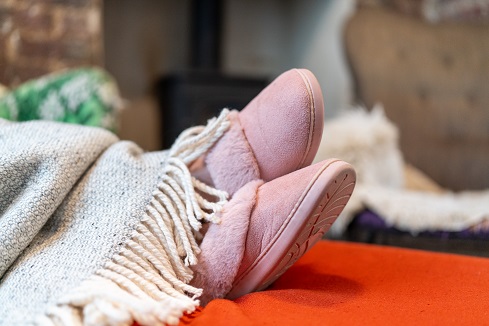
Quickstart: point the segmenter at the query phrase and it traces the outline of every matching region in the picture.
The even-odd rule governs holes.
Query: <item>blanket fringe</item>
[[[224,133],[229,127],[228,112],[225,108],[217,119],[209,120],[207,126],[201,126],[188,129],[181,134],[170,150],[164,166],[164,176],[155,191],[140,222],[123,248],[94,275],[85,281],[76,289],[61,299],[58,304],[49,308],[36,322],[40,325],[132,325],[135,321],[141,325],[152,325],[177,324],[184,312],[191,313],[199,304],[198,298],[202,293],[202,289],[196,288],[188,284],[194,276],[189,266],[197,264],[197,255],[201,252],[196,240],[201,236],[199,232],[203,221],[219,223],[218,215],[227,201],[227,193],[208,186],[191,176],[188,166],[210,148]]]

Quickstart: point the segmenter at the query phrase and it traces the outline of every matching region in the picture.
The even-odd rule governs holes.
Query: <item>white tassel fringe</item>
[[[202,294],[202,290],[188,285],[194,274],[188,266],[197,264],[197,255],[201,252],[196,241],[203,221],[219,223],[217,215],[227,201],[227,193],[208,186],[191,176],[188,166],[196,159],[202,155],[229,129],[228,110],[224,109],[218,118],[211,119],[206,126],[199,126],[188,129],[179,136],[170,150],[164,168],[165,174],[154,193],[141,222],[133,232],[132,237],[119,252],[89,279],[85,281],[74,291],[66,296],[36,321],[40,325],[98,325],[129,326],[136,322],[142,325],[153,325],[178,324],[180,318],[184,312],[190,313],[200,304],[196,298]],[[209,201],[197,192],[213,197],[216,201]]]

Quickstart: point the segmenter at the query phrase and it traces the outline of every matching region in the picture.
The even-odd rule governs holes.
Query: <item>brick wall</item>
[[[75,67],[85,65],[101,65],[103,55],[101,13],[101,0],[0,0],[0,84],[14,86],[29,79],[54,71],[69,67]]]

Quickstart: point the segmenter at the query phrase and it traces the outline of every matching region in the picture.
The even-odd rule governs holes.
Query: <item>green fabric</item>
[[[117,113],[121,100],[114,80],[102,70],[94,68],[83,68],[49,75],[25,83],[11,91],[0,95],[0,117],[12,121],[46,120],[79,124],[81,125],[101,127],[113,131],[117,129]]]

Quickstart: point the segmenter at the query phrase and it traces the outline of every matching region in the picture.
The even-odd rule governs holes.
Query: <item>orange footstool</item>
[[[205,307],[182,319],[180,325],[385,325],[489,325],[489,259],[360,244],[330,241],[321,241],[292,267],[267,290],[246,295],[234,301],[226,300],[214,300]]]

